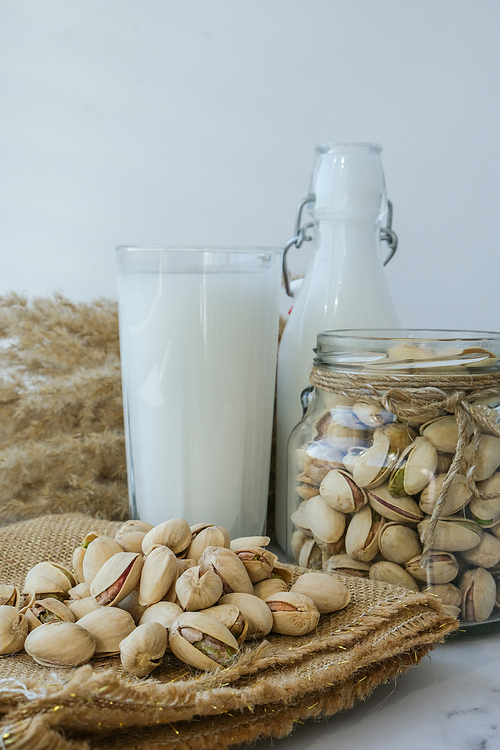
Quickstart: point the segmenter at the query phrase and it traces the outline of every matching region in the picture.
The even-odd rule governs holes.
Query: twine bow
[[[473,444],[472,458],[466,476],[468,487],[474,496],[487,500],[500,497],[500,493],[485,494],[477,486],[475,478],[476,464],[481,442],[481,434],[486,433],[500,438],[500,428],[492,411],[473,403],[479,399],[498,398],[500,391],[500,373],[475,376],[432,377],[433,382],[439,385],[416,385],[429,382],[429,376],[405,377],[344,373],[314,367],[311,372],[310,381],[314,386],[352,398],[375,401],[403,422],[421,418],[429,413],[454,415],[458,426],[458,439],[454,455],[437,499],[423,542],[421,566],[427,567],[436,527],[441,517],[450,486],[461,468],[465,451],[472,438]]]

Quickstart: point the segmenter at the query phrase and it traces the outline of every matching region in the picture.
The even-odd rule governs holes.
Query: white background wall
[[[253,0],[0,0],[0,294],[13,290],[34,295],[60,291],[77,301],[116,296],[114,247],[118,244],[284,244],[292,234],[296,204],[306,194],[317,141],[374,141],[382,144],[388,192],[395,208],[394,226],[400,237],[400,250],[386,270],[400,318],[406,326],[500,329],[499,258],[498,250],[500,190],[499,114],[500,2],[491,0]]]

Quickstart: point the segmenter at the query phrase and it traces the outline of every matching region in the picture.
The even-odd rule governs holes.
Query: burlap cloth
[[[292,730],[294,723],[311,717],[326,716],[351,707],[356,700],[365,698],[377,685],[398,676],[458,626],[456,621],[445,614],[436,597],[348,576],[343,579],[351,592],[352,600],[348,607],[337,613],[322,616],[316,631],[301,637],[269,636],[266,640],[246,643],[233,666],[210,673],[200,673],[167,654],[161,666],[145,679],[132,678],[122,671],[118,657],[95,661],[76,669],[52,669],[39,666],[23,653],[0,659],[0,714],[4,714],[0,730],[0,747],[12,750],[125,750],[158,750],[162,748],[210,750],[269,736],[284,736]],[[113,535],[120,524],[75,513],[47,516],[0,527],[0,581],[22,584],[26,571],[39,560],[50,559],[70,566],[72,551],[90,529]],[[301,568],[291,568],[294,576],[301,575]]]

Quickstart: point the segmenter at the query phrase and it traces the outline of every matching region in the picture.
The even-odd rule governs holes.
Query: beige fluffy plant
[[[127,517],[127,489],[120,371],[117,304],[107,300],[88,303],[74,303],[59,295],[30,300],[16,294],[0,297],[0,525],[45,513],[80,511],[116,520]]]

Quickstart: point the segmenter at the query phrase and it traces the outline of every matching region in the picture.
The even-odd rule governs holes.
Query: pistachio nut
[[[332,446],[327,440],[319,440],[306,445],[303,456],[303,470],[309,477],[311,482],[319,485],[324,478],[332,469],[343,468],[343,452],[336,447]]]
[[[385,518],[389,520],[405,523],[418,523],[422,518],[422,512],[414,499],[408,496],[402,496],[394,497],[389,490],[388,485],[386,484],[368,491],[368,497],[369,503],[373,509]]]
[[[169,635],[169,643],[173,654],[182,661],[198,669],[211,670],[221,666],[227,666],[231,663],[238,652],[238,644],[235,638],[223,624],[214,618],[199,612],[185,612],[172,623]]]
[[[253,590],[253,594],[262,600],[274,593],[288,590],[287,584],[280,578],[269,578],[254,584]]]
[[[423,590],[432,594],[438,597],[444,605],[457,607],[461,607],[462,601],[462,595],[460,589],[452,583],[448,583],[444,584],[432,584]]]
[[[26,651],[39,665],[52,667],[70,667],[79,666],[87,662],[94,655],[96,643],[92,634],[79,624],[70,622],[59,622],[55,623],[44,624],[30,632],[25,641],[24,647]]]
[[[461,558],[467,563],[476,567],[492,568],[500,563],[500,540],[489,532],[484,532],[478,545],[461,553]]]
[[[62,621],[67,622],[75,622],[75,617],[71,610],[63,603],[57,599],[49,598],[36,601],[26,612],[26,619],[30,631],[46,623],[54,623]]]
[[[344,466],[348,472],[352,475],[354,470],[354,467],[358,459],[367,448],[364,444],[363,446],[351,446],[348,451],[343,458],[343,462]]]
[[[135,623],[138,624],[144,612],[148,607],[139,603],[139,591],[137,587],[116,605],[127,612],[132,615]]]
[[[231,593],[235,592],[244,593],[253,593],[253,587],[249,576],[243,563],[235,553],[229,549],[224,547],[207,547],[199,558],[200,572],[202,576],[208,570],[214,570],[222,581],[223,589],[223,593]]]
[[[291,583],[292,578],[292,574],[288,566],[282,563],[277,560],[274,564],[271,574],[271,578],[278,578],[283,580],[287,584]]]
[[[16,607],[18,603],[20,598],[20,594],[18,589],[16,586],[9,584],[4,584],[0,583],[0,606],[11,606]]]
[[[130,613],[117,607],[100,607],[100,608],[85,615],[78,621],[78,625],[85,629],[92,635],[95,640],[95,655],[100,657],[114,655],[120,652],[119,643],[135,629],[136,625]]]
[[[106,561],[90,584],[90,594],[95,597],[98,604],[105,607],[117,604],[132,592],[139,582],[144,561],[139,553],[120,552],[114,555]]]
[[[85,582],[83,571],[83,560],[85,556],[86,552],[86,548],[82,546],[75,548],[72,557],[72,564],[75,575],[75,577],[79,583]]]
[[[188,557],[197,561],[198,561],[204,549],[209,546],[222,547],[228,547],[226,530],[221,527],[210,525],[193,534],[193,538],[188,553]]]
[[[307,500],[312,497],[318,494],[319,489],[319,485],[313,484],[306,482],[304,482],[295,488],[297,493],[303,500]],[[298,481],[300,481],[301,474],[297,478]]]
[[[233,539],[230,543],[229,547],[232,551],[237,552],[242,549],[245,549],[251,547],[266,547],[270,544],[271,540],[270,536],[263,535],[258,536],[248,536],[240,537]]]
[[[119,553],[124,553],[120,544],[110,537],[103,535],[92,540],[87,546],[83,560],[83,573],[84,579],[89,587],[96,576],[103,566],[110,558]]]
[[[462,614],[465,620],[472,622],[481,622],[487,620],[493,610],[496,600],[496,585],[495,580],[491,574],[484,568],[481,567],[473,569],[467,570],[460,581],[459,587],[462,594]]]
[[[378,544],[381,553],[386,560],[396,563],[400,565],[404,565],[411,559],[421,554],[422,549],[417,531],[407,525],[396,522],[389,522],[384,525],[379,534]]]
[[[459,430],[455,416],[444,416],[437,419],[424,423],[420,429],[420,433],[424,436],[433,444],[437,451],[454,454],[457,446]],[[472,430],[468,427],[468,436],[472,435]]]
[[[323,566],[323,571],[326,573],[334,573],[354,576],[359,577],[368,578],[371,565],[369,562],[365,562],[355,559],[351,556],[343,553],[331,556]]]
[[[79,621],[83,616],[95,610],[100,608],[100,605],[96,602],[95,598],[91,596],[76,600],[72,600],[67,604],[68,608],[74,616],[75,621]]]
[[[479,447],[475,463],[474,477],[477,482],[490,478],[496,471],[500,465],[500,438],[489,435],[481,434],[480,438]],[[475,450],[475,442],[473,438],[464,451],[464,458],[469,466],[472,464]]]
[[[469,506],[473,519],[480,524],[482,528],[491,528],[500,522],[500,497],[492,497],[488,499],[484,499],[478,496],[474,496],[471,500]],[[500,493],[500,473],[496,472],[487,479],[477,483],[478,490],[487,495],[492,495]]]
[[[318,572],[303,573],[291,587],[290,591],[295,593],[304,594],[312,599],[316,606],[320,614],[330,613],[344,608],[349,604],[351,597],[349,590],[337,575]]]
[[[348,472],[341,470],[331,470],[323,480],[319,489],[319,493],[328,506],[342,513],[354,513],[364,506],[367,502],[367,496],[365,491],[356,485],[353,478]]]
[[[300,551],[298,563],[301,568],[311,568],[321,570],[323,565],[323,555],[320,547],[314,538],[307,540],[303,545]]]
[[[373,441],[377,442],[379,438],[383,436],[389,438],[390,447],[390,453],[400,454],[406,448],[410,445],[417,436],[418,433],[408,425],[400,422],[392,422],[376,429],[373,434]]]
[[[152,525],[144,521],[138,520],[128,520],[119,528],[115,535],[115,540],[121,547],[123,551],[130,552],[142,552],[142,544],[144,537],[153,527]]]
[[[415,495],[422,491],[429,483],[434,475],[438,461],[437,451],[431,442],[424,437],[417,437],[412,444],[403,451],[389,479],[389,491],[393,496]]]
[[[357,458],[353,471],[353,480],[357,486],[365,489],[377,487],[385,481],[392,469],[398,457],[398,453],[391,446],[388,435],[380,435],[378,439]]]
[[[24,616],[14,607],[10,605],[0,605],[0,656],[15,653],[22,650],[28,633],[28,624]]]
[[[270,632],[273,625],[273,617],[269,608],[265,601],[251,594],[235,594],[224,595],[220,601],[220,605],[231,605],[237,607],[247,624],[246,639],[264,637]]]
[[[173,602],[161,601],[146,608],[140,619],[139,624],[141,625],[150,622],[156,622],[160,624],[168,630],[173,622],[183,611],[181,607]]]
[[[382,407],[378,402],[367,401],[359,400],[352,406],[352,410],[360,422],[369,427],[374,428],[393,422],[395,419],[394,415]]]
[[[204,529],[215,526],[211,523],[202,522],[191,526],[192,540]],[[219,546],[224,546],[229,547],[231,542],[231,538],[229,532],[225,527],[218,525],[217,527],[222,533],[224,537],[224,544]],[[212,546],[217,546],[216,544]]]
[[[292,555],[295,562],[298,562],[301,549],[305,542],[308,537],[299,529],[297,529],[292,533],[291,544]]]
[[[150,622],[140,625],[119,643],[122,668],[129,673],[138,677],[143,677],[149,674],[159,665],[168,645],[168,634],[166,629],[157,622]]]
[[[353,515],[349,523],[345,537],[345,547],[347,554],[356,559],[367,562],[373,560],[379,551],[378,537],[379,533],[386,520],[376,512],[370,505],[367,505]]]
[[[84,598],[90,597],[90,590],[87,584],[83,582],[72,588],[68,592],[69,597],[73,601]]]
[[[270,577],[274,566],[278,559],[277,555],[269,551],[259,547],[247,547],[234,552],[243,563],[250,579],[253,584]]]
[[[314,536],[327,543],[333,543],[338,541],[342,536],[344,532],[346,521],[345,515],[327,505],[321,496],[318,495],[308,500],[304,509],[304,514],[310,529]]]
[[[313,600],[308,596],[303,594],[292,592],[283,592],[274,594],[266,598],[265,602],[272,613],[273,619],[272,631],[284,635],[304,635],[315,629],[319,621],[320,614]]]
[[[435,584],[448,583],[454,580],[459,571],[459,565],[457,559],[452,553],[444,551],[433,551],[428,556],[427,565],[424,569],[421,565],[421,555],[414,557],[405,564],[405,570],[413,577],[428,584]]]
[[[307,504],[308,500],[303,500],[296,509],[291,515],[290,518],[295,527],[307,536],[313,536],[307,520],[305,513],[305,508]]]
[[[238,607],[232,604],[224,603],[216,605],[201,611],[202,613],[210,616],[222,623],[232,634],[236,638],[238,645],[242,644],[247,636],[248,628],[248,624],[242,615]],[[250,595],[237,595],[234,594],[226,596],[252,596]]]
[[[142,570],[140,575],[139,594],[138,601],[140,605],[147,606],[160,601],[165,595],[177,578],[178,569],[176,556],[170,548],[159,544],[155,544],[150,547],[144,557]]]
[[[481,539],[482,533],[481,527],[473,521],[459,516],[450,516],[446,517],[442,517],[437,521],[432,539],[432,545],[434,549],[450,552],[462,552],[478,545]],[[426,537],[431,517],[425,517],[417,526],[421,541],[425,542]]]
[[[67,598],[68,589],[55,582],[54,581],[41,575],[32,575],[29,579],[25,581],[22,591],[22,596],[32,596],[39,599],[49,596],[53,598],[57,598],[62,601]],[[25,602],[22,602],[21,606],[25,607]]]
[[[442,514],[446,516],[452,515],[466,506],[471,498],[471,491],[469,490],[466,477],[462,474],[456,474],[453,478],[448,490],[444,503],[441,510]],[[443,473],[434,476],[426,487],[421,491],[419,503],[420,508],[425,514],[432,515],[443,485],[447,475]]]
[[[185,571],[177,580],[175,585],[177,596],[183,609],[189,611],[198,611],[213,606],[223,594],[223,586],[221,578],[213,569],[209,568],[202,573],[199,565]]]
[[[384,560],[373,564],[370,569],[369,574],[370,580],[386,583],[408,589],[412,591],[418,591],[418,585],[410,574],[401,566],[396,563]]]
[[[28,584],[32,579],[36,579],[42,577],[51,581],[55,584],[58,590],[66,593],[77,584],[76,580],[70,570],[59,564],[49,561],[42,561],[30,569],[26,575],[24,584]]]
[[[143,552],[146,553],[150,547],[157,544],[169,547],[177,557],[186,557],[192,540],[192,531],[187,521],[182,518],[174,518],[157,525],[146,534],[143,540],[142,547]]]

